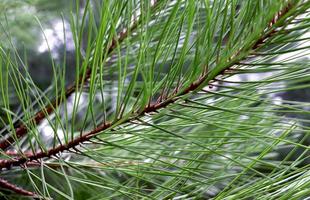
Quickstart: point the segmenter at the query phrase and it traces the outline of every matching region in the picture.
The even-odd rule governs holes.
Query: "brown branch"
[[[205,74],[191,84],[187,87],[176,94],[165,100],[149,105],[142,109],[142,111],[138,113],[134,116],[125,120],[120,121],[116,121],[112,123],[107,122],[103,123],[93,130],[71,141],[67,144],[63,145],[59,145],[57,148],[51,149],[46,152],[42,152],[36,153],[23,157],[16,158],[11,160],[0,160],[0,169],[6,168],[9,169],[14,166],[20,166],[20,165],[31,161],[49,157],[54,156],[62,152],[76,147],[84,142],[88,141],[99,133],[108,129],[117,124],[123,124],[142,116],[147,113],[157,112],[160,109],[165,107],[181,98],[181,96],[185,95],[197,89],[204,84],[207,79],[212,79],[208,81],[211,81],[217,76],[222,74],[228,69],[237,63],[238,61],[246,59],[248,55],[245,54],[242,58],[238,57],[239,53],[235,54],[236,61],[228,63],[226,67],[214,77],[210,78],[208,73]],[[264,40],[258,39],[259,42],[254,43],[251,49],[248,49],[248,51],[252,50],[256,50],[260,48],[261,44],[263,44],[267,38],[269,38],[274,35],[267,31],[261,38],[265,38]],[[283,15],[290,10],[287,7],[292,8],[292,4],[288,4],[288,6],[279,12],[283,13],[281,16],[276,18],[273,23],[276,24],[278,20],[280,20]],[[275,29],[277,27],[270,27],[271,29]],[[282,11],[285,10],[285,12]]]
[[[90,78],[92,71],[91,67],[87,67],[86,72],[86,73],[81,75],[77,83],[74,83],[66,89],[64,97],[60,96],[51,103],[44,108],[39,111],[29,120],[36,125],[38,125],[44,119],[55,111],[55,108],[59,106],[62,103],[63,99],[67,99],[68,98],[81,86],[86,83],[89,78]],[[21,123],[15,127],[15,134],[17,135],[12,134],[0,141],[0,149],[4,150],[6,149],[13,144],[16,140],[21,138],[27,134],[29,130],[28,130],[26,125]],[[139,24],[142,21],[139,19],[135,21],[129,29],[122,31],[118,34],[118,37],[112,39],[112,41],[108,48],[107,52],[107,56],[108,55],[113,52],[116,48],[118,44],[119,44],[127,38],[129,33],[136,29]],[[153,10],[158,5],[158,1],[155,1],[151,8]]]
[[[34,197],[39,196],[36,193],[29,191],[19,187],[19,186],[13,184],[1,178],[0,179],[0,185],[1,189],[6,189],[11,191],[17,194],[25,196],[30,196]]]
[[[0,153],[0,154],[4,154],[8,156],[12,156],[17,157],[22,155],[27,156],[31,155],[31,152],[32,151],[19,153],[15,151],[7,151],[4,153]]]
[[[289,2],[288,2],[286,6],[276,14],[273,18],[269,23],[269,27],[271,28],[284,16],[285,16],[294,5],[293,3]],[[260,46],[265,43],[266,39],[270,38],[270,37],[278,32],[280,32],[275,29],[271,29],[269,32],[257,40],[253,47],[253,49],[257,49]]]

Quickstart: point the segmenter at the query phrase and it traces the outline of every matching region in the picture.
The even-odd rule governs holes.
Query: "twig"
[[[15,185],[1,178],[0,179],[0,183],[1,189],[6,189],[11,191],[17,194],[25,196],[29,196],[36,197],[37,195],[36,193],[29,191],[17,186],[18,185]]]
[[[64,151],[68,150],[77,146],[89,140],[94,137],[99,133],[112,127],[116,124],[123,124],[129,122],[142,116],[148,113],[156,112],[160,109],[165,107],[181,98],[182,96],[191,92],[195,90],[201,86],[206,81],[208,77],[208,72],[187,87],[171,97],[147,106],[134,116],[125,120],[120,121],[116,121],[112,123],[108,122],[104,122],[93,130],[71,141],[65,145],[59,145],[58,147],[51,149],[46,152],[35,153],[31,155],[24,157],[15,158],[14,160],[0,160],[0,169],[6,168],[9,169],[14,166],[18,166],[27,162],[40,159],[49,157],[54,156]],[[264,43],[267,38],[271,37],[275,33],[271,34],[268,32],[261,37],[265,40],[258,39],[259,42],[254,43],[250,50],[254,50],[258,49],[261,44]],[[272,20],[275,25],[279,19],[280,20],[282,16],[292,8],[292,4],[287,4],[289,5],[279,12],[282,13],[280,17],[279,16],[278,12],[276,20]],[[241,58],[237,58],[235,62],[230,62],[218,75],[222,74],[227,69],[235,65],[238,61],[246,59],[248,55],[245,55]],[[277,27],[273,27],[274,30]]]
[[[14,156],[15,157],[23,155],[27,156],[31,155],[31,154],[30,150],[29,152],[25,152],[19,153],[15,151],[7,151],[3,153],[1,152],[0,154],[3,154],[9,156]]]

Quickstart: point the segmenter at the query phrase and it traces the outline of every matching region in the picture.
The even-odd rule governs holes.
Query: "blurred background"
[[[61,67],[65,66],[67,70],[66,76],[67,82],[72,82],[75,77],[75,62],[74,41],[71,33],[70,20],[76,20],[71,17],[75,16],[76,12],[82,12],[86,0],[78,0],[78,2],[74,0],[67,1],[59,0],[0,0],[0,8],[2,12],[0,18],[2,31],[0,33],[1,46],[5,49],[9,49],[16,48],[26,65],[35,83],[43,90],[47,88],[51,83],[52,63],[52,58],[57,66]],[[77,3],[80,7],[76,7]]]

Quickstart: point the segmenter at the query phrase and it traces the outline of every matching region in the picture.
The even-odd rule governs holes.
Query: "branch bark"
[[[211,81],[219,75],[223,74],[225,70],[226,70],[233,66],[240,61],[247,59],[247,58],[251,51],[259,49],[263,43],[265,43],[267,39],[271,37],[279,31],[278,29],[277,22],[283,19],[283,15],[284,17],[294,5],[289,3],[289,4],[276,14],[275,16],[268,25],[269,28],[267,32],[263,33],[261,37],[251,45],[253,46],[249,49],[238,50],[234,55],[232,59],[234,61],[228,63],[226,67],[221,71],[213,77],[209,77],[210,73],[206,73],[197,80],[176,94],[174,94],[168,98],[147,106],[137,113],[130,118],[125,119],[113,122],[104,122],[93,130],[88,132],[64,145],[60,145],[55,148],[51,149],[46,152],[42,152],[36,153],[23,157],[16,158],[13,160],[0,160],[0,169],[6,168],[9,169],[14,166],[18,166],[25,163],[35,160],[37,160],[54,156],[62,152],[76,147],[84,142],[88,141],[99,133],[103,131],[107,130],[117,124],[123,124],[129,122],[142,116],[147,113],[155,112],[173,103],[178,100],[184,95],[196,90],[200,87],[204,85],[207,80]],[[246,52],[243,57],[238,57],[241,50]]]
[[[0,179],[0,185],[2,189],[6,189],[11,191],[15,193],[20,195],[27,196],[36,197],[37,195],[36,193],[29,191],[19,187],[18,186],[11,183],[1,178]]]

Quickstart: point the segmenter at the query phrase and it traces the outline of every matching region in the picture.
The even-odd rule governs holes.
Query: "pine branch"
[[[280,31],[277,29],[283,25],[277,23],[286,19],[286,15],[296,4],[288,3],[284,8],[277,13],[268,25],[266,32],[253,43],[251,48],[247,49],[242,49],[235,53],[231,58],[232,61],[227,64],[220,72],[214,75],[210,79],[210,73],[205,73],[197,80],[184,89],[168,98],[147,106],[140,111],[136,111],[136,115],[126,119],[119,119],[118,121],[110,122],[104,122],[93,130],[88,132],[64,145],[60,145],[55,148],[51,149],[46,152],[41,152],[30,155],[24,157],[20,157],[13,160],[0,160],[0,169],[6,168],[9,169],[14,166],[18,166],[22,164],[26,163],[30,161],[37,160],[54,156],[69,149],[74,148],[83,143],[88,141],[99,133],[103,131],[107,130],[117,125],[126,123],[136,119],[143,116],[148,113],[156,112],[160,109],[165,107],[173,103],[178,100],[185,95],[191,92],[195,91],[205,85],[207,80],[211,82],[219,75],[224,74],[225,70],[230,68],[239,62],[247,59],[251,52],[260,49],[260,46],[266,42],[266,40],[270,38]],[[240,51],[246,51],[246,55],[240,56]]]
[[[29,191],[19,187],[18,186],[11,183],[1,178],[0,179],[0,186],[2,189],[6,189],[11,191],[19,195],[35,197],[38,195],[36,193]]]
[[[67,99],[82,86],[86,84],[91,75],[92,71],[91,67],[87,67],[86,73],[81,75],[77,83],[72,84],[66,89],[64,97],[60,96],[56,99],[50,104],[36,113],[32,118],[29,123],[33,123],[33,124],[37,125],[41,122],[48,116],[52,114],[60,104],[62,104],[64,99]],[[27,126],[21,123],[15,127],[15,134],[11,134],[4,139],[0,141],[0,149],[4,150],[13,145],[16,140],[16,138],[19,139],[27,135],[28,131]],[[117,37],[112,39],[107,51],[107,57],[117,48],[117,46],[121,43],[128,37],[129,33],[134,31],[138,26],[142,19],[137,19],[139,20],[134,21],[131,27],[128,29],[120,32]],[[159,1],[154,1],[153,6],[152,4],[151,10],[154,10],[157,6]]]

